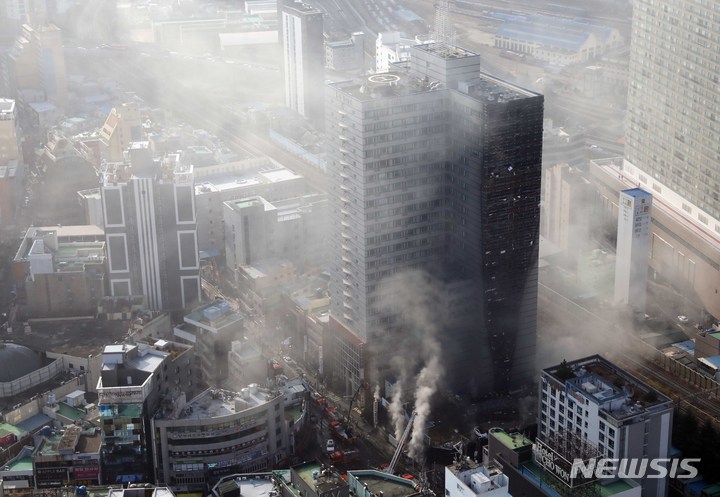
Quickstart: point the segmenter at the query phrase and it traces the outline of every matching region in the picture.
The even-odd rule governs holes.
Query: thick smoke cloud
[[[439,331],[447,321],[448,299],[442,283],[423,271],[409,270],[395,275],[383,281],[376,294],[378,304],[375,308],[392,323],[388,328],[376,331],[376,336],[371,342],[377,343],[374,355],[379,364],[390,364],[389,370],[397,377],[389,410],[396,439],[402,437],[405,421],[403,407],[403,395],[412,391],[416,415],[408,448],[410,456],[417,459],[422,455],[424,428],[430,416],[433,396],[438,390],[445,375]]]

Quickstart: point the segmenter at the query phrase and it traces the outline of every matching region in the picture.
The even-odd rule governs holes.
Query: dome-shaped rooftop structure
[[[19,345],[11,343],[0,343],[0,382],[9,382],[28,374],[40,368],[42,364],[40,357],[29,348]]]

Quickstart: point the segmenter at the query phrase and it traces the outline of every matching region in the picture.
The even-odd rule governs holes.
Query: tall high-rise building
[[[716,3],[666,0],[639,0],[634,4],[626,134],[626,158],[624,172],[653,194],[720,238],[720,103],[718,88],[720,84],[720,28]]]
[[[129,148],[130,163],[114,163],[106,165],[101,190],[107,250],[109,294],[115,296],[144,295],[147,308],[154,310],[180,310],[192,307],[201,299],[195,210],[193,168],[180,162],[177,154],[168,156],[161,161],[153,160],[147,142],[135,142]]]
[[[452,44],[454,43],[454,27],[451,22],[450,17],[449,0],[440,0],[435,4],[434,37],[434,41],[443,43]]]
[[[22,186],[23,178],[23,163],[19,147],[20,129],[18,125],[16,101],[0,98],[0,230],[14,226],[15,215],[24,191]]]
[[[286,105],[309,119],[318,127],[322,127],[324,123],[324,52],[323,15],[319,9],[299,1],[281,0],[280,18],[281,28],[281,39],[284,61]]]
[[[377,290],[384,279],[407,270],[422,269],[455,288],[464,288],[460,298],[475,314],[462,325],[449,325],[442,333],[449,373],[456,386],[474,391],[504,390],[531,380],[534,373],[543,97],[481,72],[478,54],[440,42],[411,47],[410,62],[396,65],[389,72],[355,80],[328,85],[326,130],[329,138],[333,189],[331,268],[331,347],[325,363],[353,389],[364,379],[367,345],[393,327],[377,304]]]
[[[13,98],[17,97],[17,91],[24,89],[36,90],[44,92],[45,99],[54,103],[62,105],[67,101],[67,78],[65,66],[64,50],[61,30],[53,24],[45,24],[37,26],[32,26],[25,24],[22,28],[22,33],[7,54],[4,61],[3,74],[5,88]]]
[[[651,223],[652,209],[652,194],[638,188],[621,191],[619,199],[615,283],[615,301],[627,305],[636,312],[644,313],[646,301],[648,265],[650,257]]]

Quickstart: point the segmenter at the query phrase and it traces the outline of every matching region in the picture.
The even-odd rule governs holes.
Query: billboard
[[[138,387],[126,387],[104,388],[98,390],[98,404],[107,404],[120,403],[124,404],[129,403],[142,403],[144,399],[142,386]]]
[[[567,486],[571,488],[589,483],[596,479],[594,476],[590,477],[584,477],[581,472],[576,471],[572,472],[573,464],[569,460],[562,456],[548,444],[538,439],[533,446],[533,461],[540,467],[547,472],[551,474]],[[574,474],[581,475],[573,477]],[[575,459],[582,463],[582,460]]]

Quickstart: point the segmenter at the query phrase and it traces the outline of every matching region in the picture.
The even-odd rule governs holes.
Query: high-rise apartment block
[[[620,193],[617,239],[615,282],[615,301],[629,306],[638,313],[645,313],[648,266],[650,255],[651,225],[652,209],[652,194],[638,188],[625,190]]]
[[[298,1],[288,0],[280,0],[282,5],[280,18],[282,43],[284,61],[286,105],[309,119],[318,127],[322,127],[324,115],[323,109],[324,61],[323,13],[318,9]]]
[[[542,370],[539,388],[539,400],[538,441],[552,448],[559,448],[561,440],[568,440],[573,436],[597,448],[598,456],[614,459],[633,458],[668,458],[670,453],[673,407],[673,401],[601,356],[596,355],[570,362],[566,362]],[[664,497],[667,493],[667,479],[637,478],[635,482],[641,485],[643,497]]]
[[[624,169],[645,188],[714,233],[720,239],[720,172],[716,166],[720,161],[720,101],[717,96],[720,83],[720,60],[717,56],[720,46],[720,25],[717,21],[717,6],[712,2],[701,2],[662,0],[639,0],[634,6],[626,133],[626,158]]]
[[[15,212],[18,207],[23,190],[22,185],[23,176],[22,159],[19,147],[19,137],[20,131],[17,118],[17,106],[14,100],[0,98],[0,229],[14,225]]]
[[[24,89],[42,91],[46,100],[61,105],[65,103],[67,98],[67,79],[65,65],[64,50],[61,30],[53,24],[46,24],[36,27],[23,24],[22,33],[4,59],[3,75],[5,87],[11,96],[16,97],[17,91]]]
[[[475,391],[507,389],[531,380],[534,370],[543,103],[543,97],[480,72],[479,55],[441,42],[414,46],[409,63],[397,64],[391,72],[328,85],[326,130],[330,141],[333,193],[332,220],[331,323],[335,372],[351,387],[363,379],[365,345],[391,325],[377,307],[375,292],[383,279],[406,270],[424,269],[446,282],[469,281],[462,299],[477,313],[462,326],[447,326],[444,342],[449,348],[446,363],[458,370],[457,383]],[[474,365],[468,379],[468,364]]]
[[[106,166],[101,189],[108,262],[109,295],[116,296],[144,295],[147,308],[154,310],[180,310],[192,307],[201,297],[195,210],[193,168],[180,162],[177,154],[171,154],[161,161],[152,158],[146,142],[133,142],[129,151],[129,163],[111,163]]]

